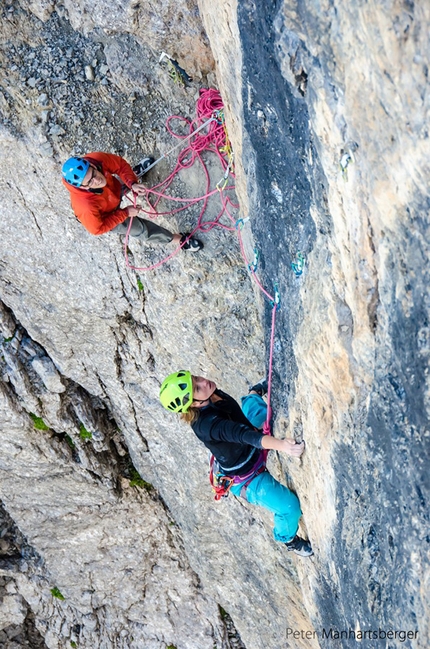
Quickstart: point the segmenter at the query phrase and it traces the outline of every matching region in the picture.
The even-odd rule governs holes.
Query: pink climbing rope
[[[188,238],[192,237],[197,231],[208,231],[217,226],[233,232],[234,228],[219,222],[225,213],[234,221],[228,211],[228,205],[238,208],[228,195],[224,197],[223,192],[235,189],[233,185],[227,185],[228,176],[234,177],[231,160],[229,144],[224,124],[224,118],[222,114],[223,104],[219,91],[212,89],[202,89],[196,105],[197,118],[191,121],[186,118],[178,116],[171,116],[167,119],[166,128],[171,135],[180,140],[189,140],[188,145],[179,153],[175,167],[169,176],[157,185],[145,189],[146,200],[150,209],[140,209],[149,218],[154,219],[160,215],[173,215],[194,205],[202,203],[197,223]],[[205,193],[201,196],[189,199],[179,198],[165,194],[180,170],[190,168],[197,160],[200,164],[205,174],[206,184]],[[221,190],[217,187],[211,190],[209,173],[201,154],[205,151],[210,151],[217,155],[224,173],[225,185]],[[127,267],[133,270],[142,272],[156,269],[176,255],[188,239],[183,242],[168,256],[156,263],[146,267],[138,267],[131,264],[128,257],[128,243],[132,221],[131,217],[124,242],[124,254]],[[205,221],[204,216],[210,197],[219,193],[221,201],[221,209],[214,219]],[[157,207],[161,199],[166,199],[183,205],[170,211],[158,212]],[[189,135],[180,135],[173,131],[171,124],[174,119],[184,122],[189,128]],[[204,125],[208,121],[208,129],[207,133],[198,130]],[[136,197],[134,193],[132,198],[128,197],[136,207]]]
[[[264,434],[272,435],[270,426],[271,414],[271,396],[273,357],[276,312],[279,305],[276,298],[269,294],[258,279],[255,267],[249,263],[246,255],[239,225],[230,212],[229,207],[239,208],[225,192],[234,189],[234,185],[227,185],[229,176],[234,177],[231,152],[222,112],[224,107],[220,93],[214,89],[201,89],[196,106],[196,119],[191,121],[181,116],[170,116],[165,123],[168,131],[175,139],[188,141],[188,145],[180,151],[174,168],[170,175],[157,185],[146,189],[145,194],[149,209],[139,208],[148,218],[153,219],[161,215],[172,215],[189,208],[193,205],[202,204],[196,226],[188,237],[192,237],[197,231],[208,231],[215,227],[220,227],[229,231],[237,231],[240,250],[245,263],[253,279],[261,291],[269,300],[272,305],[272,320],[269,357],[267,403],[267,414],[263,429]],[[171,196],[166,193],[179,171],[192,167],[197,160],[203,169],[206,181],[205,193],[201,196],[189,199]],[[202,157],[204,151],[214,152],[218,158],[224,173],[224,187],[211,189],[209,173]],[[124,254],[127,267],[133,270],[142,272],[157,269],[176,255],[185,243],[185,241],[169,255],[158,262],[147,267],[134,267],[128,259],[128,244],[132,218],[130,219],[124,243]],[[208,221],[203,221],[209,198],[219,193],[221,204],[221,208],[216,217]],[[168,211],[158,212],[157,207],[161,199],[168,200],[183,206]],[[175,132],[171,125],[174,120],[182,122],[189,127],[189,135],[180,135]],[[230,219],[232,226],[226,225],[219,220],[225,215]],[[133,192],[132,197],[128,197],[136,208],[136,196]],[[208,131],[204,133],[205,121],[208,125]]]
[[[261,291],[268,299],[272,305],[272,317],[270,343],[269,354],[268,381],[267,402],[267,411],[266,420],[263,426],[263,433],[271,435],[272,434],[270,424],[272,412],[271,405],[271,394],[272,378],[273,360],[274,340],[275,332],[276,312],[279,306],[277,297],[269,294],[258,279],[254,265],[251,265],[248,260],[246,255],[239,225],[237,228],[238,239],[241,252],[243,259],[255,282]]]
[[[270,435],[272,434],[270,423],[272,413],[271,408],[271,389],[272,379],[273,357],[275,327],[275,325],[277,306],[274,302],[272,310],[272,322],[270,344],[268,376],[267,406],[267,411],[266,420],[263,426],[263,433]]]

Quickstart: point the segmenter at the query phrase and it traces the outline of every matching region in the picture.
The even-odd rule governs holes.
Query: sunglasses
[[[83,184],[82,182],[81,187],[83,188],[87,188],[91,187],[92,182],[95,176],[97,170],[92,166],[90,168],[92,173],[87,183]]]

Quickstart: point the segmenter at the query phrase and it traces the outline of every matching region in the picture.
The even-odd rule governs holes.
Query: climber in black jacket
[[[160,389],[160,399],[165,409],[182,414],[183,419],[189,423],[196,435],[212,453],[215,459],[217,472],[228,479],[228,490],[235,495],[245,497],[248,502],[262,506],[274,513],[274,539],[284,543],[288,549],[302,556],[309,556],[313,554],[310,543],[297,535],[298,525],[301,513],[298,497],[272,477],[265,467],[267,451],[273,449],[298,457],[303,453],[304,443],[297,443],[292,439],[277,439],[258,430],[263,424],[267,407],[262,397],[266,387],[264,381],[251,388],[248,396],[242,399],[242,409],[232,397],[218,389],[213,381],[192,375],[189,371],[181,370],[170,375],[165,379]]]

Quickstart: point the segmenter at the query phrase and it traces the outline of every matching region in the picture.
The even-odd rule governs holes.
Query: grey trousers
[[[152,243],[168,243],[172,241],[174,235],[169,231],[151,221],[137,217],[134,217],[130,231],[130,235],[137,238],[141,238]],[[121,234],[125,234],[128,228],[130,219],[128,218],[110,231]]]

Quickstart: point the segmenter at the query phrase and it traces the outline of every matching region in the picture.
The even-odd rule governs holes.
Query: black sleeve
[[[210,430],[210,438],[214,441],[223,441],[250,445],[258,448],[262,448],[262,444],[261,441],[264,436],[261,432],[255,430],[243,424],[228,420],[215,417],[211,423]]]

